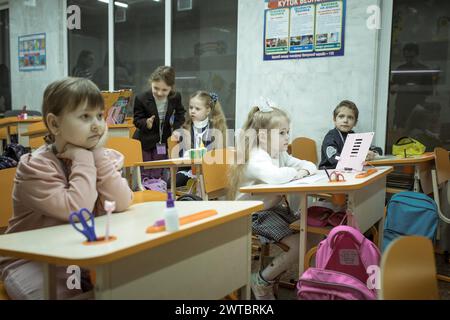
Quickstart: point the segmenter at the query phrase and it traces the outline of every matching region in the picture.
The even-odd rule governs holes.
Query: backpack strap
[[[358,245],[358,247],[360,247],[365,239],[365,237],[356,229],[350,226],[341,225],[341,226],[336,227],[331,230],[328,236],[330,240],[330,243],[331,249],[334,249],[336,241],[337,241],[339,235],[345,233],[349,234]]]

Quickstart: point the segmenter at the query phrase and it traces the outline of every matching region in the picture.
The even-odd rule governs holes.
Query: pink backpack
[[[307,269],[302,275],[297,284],[297,295],[300,300],[369,300],[377,298],[376,289],[369,289],[367,284],[368,282],[368,267],[374,265],[379,266],[380,260],[380,251],[371,241],[367,239],[356,229],[350,226],[337,226],[331,230],[327,238],[320,242],[317,252],[316,259],[316,267]]]

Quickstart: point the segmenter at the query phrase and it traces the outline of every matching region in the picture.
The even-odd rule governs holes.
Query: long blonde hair
[[[210,129],[215,129],[219,130],[222,134],[223,139],[222,147],[226,148],[226,132],[227,128],[226,119],[219,101],[217,97],[215,102],[211,94],[207,92],[199,90],[191,95],[189,99],[197,98],[201,100],[207,108],[211,109],[209,117],[210,125],[211,125]],[[192,119],[188,116],[185,121],[182,127],[190,133],[192,124]],[[188,138],[188,143],[190,143],[190,137],[186,137]]]
[[[238,162],[231,166],[229,172],[229,177],[230,187],[228,191],[228,200],[234,200],[238,190],[244,177],[244,170],[249,158],[250,152],[253,148],[258,147],[260,143],[258,136],[260,130],[269,130],[278,128],[284,119],[289,123],[290,123],[288,115],[282,110],[278,108],[272,107],[273,110],[269,112],[264,112],[260,111],[259,107],[257,105],[251,109],[243,126],[237,141],[240,141],[244,143],[244,147],[236,148]],[[255,139],[247,139],[246,133],[250,130],[254,130],[256,134]],[[268,144],[270,147],[270,135],[268,135]]]

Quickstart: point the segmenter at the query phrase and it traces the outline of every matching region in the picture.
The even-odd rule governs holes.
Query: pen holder
[[[98,236],[96,241],[85,241],[84,240],[83,245],[87,245],[89,246],[93,245],[97,245],[109,243],[113,241],[117,240],[117,237],[110,235],[108,240],[105,240],[105,236],[99,237]]]

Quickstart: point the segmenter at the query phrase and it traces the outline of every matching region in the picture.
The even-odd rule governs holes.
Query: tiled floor
[[[289,289],[279,285],[278,295],[278,299],[285,300],[296,300],[296,289]],[[445,263],[442,255],[436,255],[437,268],[438,274],[450,276],[450,263]],[[439,292],[441,300],[450,300],[450,283],[438,281]],[[295,282],[298,277],[298,267],[294,266],[294,267],[286,272],[280,279],[286,282],[294,281]],[[259,271],[260,261],[252,260],[252,272]],[[275,246],[271,246],[271,255],[275,255],[278,254],[280,249]],[[252,299],[254,298],[252,294]]]

